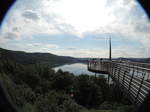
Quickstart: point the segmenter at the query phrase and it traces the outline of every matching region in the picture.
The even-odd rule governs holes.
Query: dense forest
[[[0,59],[4,60],[5,59],[10,59],[18,63],[25,65],[33,64],[38,63],[38,64],[42,64],[46,65],[45,64],[50,66],[53,67],[65,64],[74,63],[81,62],[85,62],[86,59],[79,58],[75,58],[67,56],[59,56],[54,54],[48,53],[37,53],[39,52],[33,53],[29,53],[22,51],[14,51],[1,48],[0,49]]]
[[[9,54],[6,59],[3,51],[0,60],[0,85],[6,89],[4,92],[9,95],[6,97],[11,100],[15,108],[20,112],[133,112],[134,108],[130,103],[130,102],[119,89],[119,88],[115,83],[111,84],[108,84],[106,78],[101,76],[97,76],[97,77],[84,74],[77,75],[67,72],[61,71],[63,70],[54,71],[49,64],[42,64],[37,62],[30,64],[26,63],[26,64],[18,62],[14,59],[14,57]],[[7,58],[11,56],[13,58]]]

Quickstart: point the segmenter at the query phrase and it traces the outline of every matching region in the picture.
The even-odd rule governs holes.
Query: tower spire
[[[111,60],[111,35],[109,38],[109,60]]]

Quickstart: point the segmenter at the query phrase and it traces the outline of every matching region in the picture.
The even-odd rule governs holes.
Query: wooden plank
[[[88,69],[94,72],[101,72],[106,71],[104,72],[110,73],[111,76],[113,80],[118,81],[118,84],[122,85],[131,95],[132,97],[137,97],[136,100],[141,103],[145,98],[148,93],[149,93],[150,87],[150,81],[148,79],[150,75],[150,64],[148,65],[137,63],[126,62],[112,61],[104,61],[101,63],[97,61],[97,63],[95,66],[93,61],[89,64],[88,65]],[[143,75],[147,76],[146,77],[146,78],[143,79]],[[149,66],[149,68],[148,69],[145,67]],[[134,99],[136,98],[132,98]]]

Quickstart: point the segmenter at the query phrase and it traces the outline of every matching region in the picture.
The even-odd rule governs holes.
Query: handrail
[[[110,75],[115,82],[116,80],[118,84],[123,86],[124,88],[131,98],[133,102],[133,103],[137,104],[137,105],[142,103],[149,93],[150,89],[150,64],[145,63],[131,62],[128,61],[106,60],[93,59],[88,61],[88,70],[94,72],[105,73],[110,74]]]
[[[111,63],[119,64],[122,65],[120,64],[136,69],[134,68],[138,69],[145,70],[149,72],[150,72],[150,67],[150,64],[144,63],[141,64],[143,65],[149,65],[148,67],[149,67],[149,68],[144,68],[146,67],[140,66],[141,63],[135,62],[119,61],[113,60],[112,61],[108,60],[89,60],[89,62],[98,62]],[[139,64],[140,65],[138,65],[138,64]]]

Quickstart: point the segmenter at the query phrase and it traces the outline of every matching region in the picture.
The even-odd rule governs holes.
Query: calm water
[[[70,71],[68,72],[73,73],[77,75],[81,74],[85,74],[94,75],[94,73],[88,71],[87,69],[87,65],[82,63],[77,63],[73,64],[69,64],[57,67],[56,67],[53,69],[57,71],[58,69],[62,69],[64,71]]]
[[[58,69],[62,69],[64,71],[69,71],[70,73],[74,73],[76,75],[82,74],[95,75],[95,73],[89,72],[87,69],[87,65],[82,63],[74,63],[76,64],[63,65],[64,66],[55,67],[54,70],[57,71]],[[99,75],[105,75],[103,76],[107,77],[107,75],[101,74],[96,74]]]

